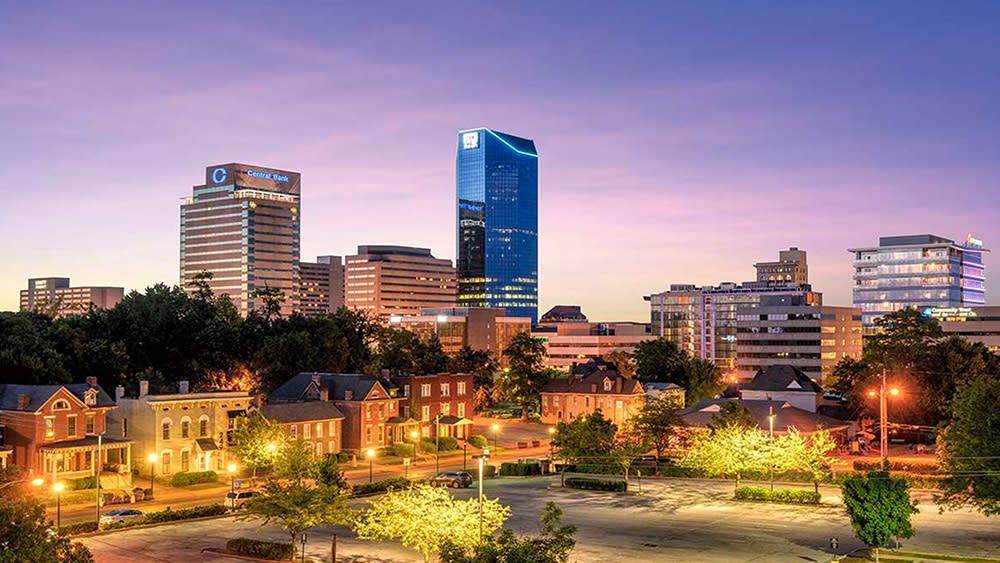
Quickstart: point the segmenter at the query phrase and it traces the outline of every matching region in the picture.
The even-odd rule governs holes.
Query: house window
[[[334,441],[330,441],[329,443],[328,441],[328,452],[332,454],[332,453],[336,453],[335,443]]]
[[[378,414],[380,419],[384,418],[385,416],[385,404],[379,404],[378,407]]]
[[[559,404],[559,396],[554,396],[552,397],[553,405],[558,406]]]
[[[622,409],[623,407],[623,401],[621,400],[617,400],[616,403],[616,409]]]
[[[208,418],[201,418],[199,421],[199,437],[206,437],[208,434]]]
[[[336,430],[335,421],[330,420],[328,424],[328,436],[332,438],[333,437],[335,436],[335,428]]]
[[[585,407],[589,408],[590,406],[590,400],[589,396],[587,397],[585,397]]]
[[[86,417],[86,434],[95,434],[95,416],[92,414],[88,414]]]
[[[323,453],[323,446],[322,442],[317,442],[316,445],[316,452],[315,450],[316,455],[322,455]]]
[[[604,380],[604,391],[610,391],[611,389],[611,381],[609,380]]]
[[[440,408],[441,406],[441,414],[444,415],[450,415],[450,408],[451,404],[448,402],[444,402],[446,403],[441,403]]]
[[[306,439],[311,439],[311,424],[308,424],[308,423],[303,425],[303,438]]]
[[[54,418],[48,416],[45,420],[45,438],[52,438],[55,436],[54,427]]]
[[[317,438],[322,438],[323,436],[323,428],[322,423],[316,423],[316,427],[315,436]]]
[[[429,384],[421,384],[421,396],[423,397],[427,397],[431,396],[431,385]]]
[[[421,407],[421,420],[426,421],[430,420],[430,409],[428,405],[425,405]]]
[[[59,400],[53,403],[52,409],[53,411],[60,410],[69,410],[70,407],[68,402],[64,400]]]
[[[190,454],[189,450],[183,450],[181,453],[181,472],[188,472],[189,470],[190,458]]]
[[[578,403],[578,397],[574,395],[573,398],[573,406],[574,408],[577,407]]]
[[[465,395],[466,393],[466,382],[457,382],[456,385],[456,390],[458,395]]]
[[[298,428],[297,425],[293,425],[291,426],[290,427],[290,433],[293,439],[297,438],[298,432],[297,433]]]
[[[448,383],[441,383],[440,386],[440,392],[442,397],[446,397],[450,396],[450,384]]]
[[[371,425],[367,425],[365,426],[366,434],[366,444],[371,444],[372,440],[372,427]]]
[[[182,420],[181,425],[181,438],[186,439],[190,438],[190,420]],[[183,452],[182,454],[182,465],[183,463]]]
[[[379,423],[381,424],[378,424],[378,443],[380,444],[384,443],[384,424]]]
[[[458,403],[457,408],[457,416],[464,418],[465,416],[465,404],[463,401],[462,403]]]
[[[371,420],[372,416],[371,404],[367,405],[366,406],[366,418],[367,420]]]
[[[76,436],[77,426],[77,418],[75,415],[67,416],[67,436],[72,437]]]
[[[162,440],[170,440],[171,421],[165,419],[162,423]]]
[[[409,397],[410,393],[410,384],[404,384],[403,389],[403,393],[404,397]]]
[[[171,458],[171,452],[163,452],[161,456],[161,462],[162,460],[161,469],[161,474],[170,474]]]

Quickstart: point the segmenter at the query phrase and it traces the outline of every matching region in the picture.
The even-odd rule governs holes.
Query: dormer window
[[[84,398],[86,405],[91,406],[96,406],[97,394],[96,390],[91,389],[86,392]]]
[[[64,400],[58,400],[53,403],[52,410],[69,410],[70,406],[68,402]]]
[[[603,386],[604,391],[611,391],[612,385],[612,384],[611,380],[607,379],[605,379],[603,383],[604,387]]]

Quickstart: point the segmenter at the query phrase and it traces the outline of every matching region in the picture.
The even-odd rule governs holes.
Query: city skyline
[[[703,285],[753,280],[753,264],[793,245],[809,252],[810,281],[828,305],[851,305],[852,257],[847,248],[872,244],[881,236],[931,233],[961,241],[970,232],[993,248],[1000,236],[995,135],[1000,116],[991,101],[1000,90],[1000,82],[988,66],[1000,50],[989,24],[998,14],[996,5],[970,4],[942,19],[935,9],[888,3],[847,13],[811,7],[751,11],[738,8],[626,8],[609,15],[600,10],[530,7],[520,17],[479,7],[463,7],[462,17],[478,16],[495,47],[470,41],[455,50],[454,39],[434,32],[454,21],[446,10],[402,8],[395,22],[381,21],[371,8],[319,8],[310,22],[258,7],[232,29],[217,23],[226,10],[206,10],[203,19],[144,8],[143,13],[65,5],[65,24],[29,7],[8,8],[0,24],[1,72],[11,80],[0,91],[6,133],[0,141],[5,187],[0,222],[5,267],[0,274],[0,310],[14,310],[27,278],[65,276],[82,285],[111,285],[140,290],[157,282],[177,283],[177,203],[196,182],[191,173],[212,162],[249,162],[303,173],[302,256],[343,255],[363,243],[421,246],[454,261],[454,134],[477,124],[535,139],[545,156],[539,169],[539,308],[577,302],[593,320],[647,320],[649,305],[641,297],[680,283]],[[513,58],[520,61],[504,82],[470,80],[467,71],[472,60],[492,69]],[[256,41],[237,54],[227,48],[248,34]],[[986,303],[997,302],[1000,288],[987,279]],[[89,31],[99,24],[117,31],[98,38]],[[895,26],[892,19],[904,12],[910,25]],[[302,85],[291,95],[275,83]],[[195,48],[185,38],[204,36]]]

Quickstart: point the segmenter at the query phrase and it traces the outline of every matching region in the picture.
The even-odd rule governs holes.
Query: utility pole
[[[880,391],[879,395],[880,401],[880,448],[882,467],[886,470],[887,460],[888,437],[887,434],[887,417],[886,378],[886,371],[884,367],[881,374]]]
[[[95,467],[96,483],[96,488],[95,517],[99,528],[100,525],[101,490],[101,473],[103,468],[102,457],[102,441],[104,433],[98,433],[97,456]]]

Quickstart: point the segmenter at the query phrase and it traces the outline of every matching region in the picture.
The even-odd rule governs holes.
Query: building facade
[[[533,336],[542,340],[546,349],[546,366],[566,373],[575,364],[584,362],[591,358],[598,359],[611,352],[620,351],[632,353],[637,343],[655,338],[648,323],[624,322],[609,322],[605,323],[591,322],[567,321],[541,325],[531,332]]]
[[[420,437],[434,437],[436,432],[438,436],[450,436],[461,439],[466,439],[470,436],[474,420],[474,403],[473,374],[443,373],[422,375],[395,375],[390,378],[399,390],[401,415],[418,421]]]
[[[764,295],[756,307],[742,307],[737,310],[736,373],[740,381],[750,380],[761,370],[777,364],[794,366],[816,381],[826,381],[839,361],[846,357],[860,358],[862,350],[861,310],[856,308],[827,306],[807,303],[808,295]]]
[[[885,314],[909,307],[924,308],[974,307],[985,305],[985,295],[983,253],[988,252],[979,241],[969,235],[963,243],[931,234],[880,237],[878,246],[852,248],[854,273],[853,304],[862,309],[863,327],[868,331],[876,329],[875,321]]]
[[[802,284],[808,283],[807,252],[794,247],[779,251],[779,259],[775,262],[761,262],[754,264],[757,274],[757,282],[778,282]]]
[[[310,445],[315,455],[336,454],[342,451],[343,421],[345,417],[334,404],[326,401],[308,401],[310,402],[268,404],[261,407],[260,412],[264,417],[277,423],[287,432],[290,439],[295,440],[300,438]]]
[[[180,382],[178,393],[148,394],[148,382],[140,380],[138,397],[125,397],[123,388],[116,389],[118,408],[109,417],[109,436],[132,440],[134,453],[147,466],[150,453],[156,456],[154,471],[156,475],[169,475],[181,472],[222,471],[230,460],[227,450],[241,418],[253,407],[251,393],[244,391],[223,391],[189,392],[187,382]]]
[[[512,317],[530,317],[533,323],[537,321],[538,275],[538,155],[533,141],[485,128],[459,131],[456,162],[457,210],[457,265],[459,282],[458,301],[459,306],[505,308]]]
[[[456,272],[451,260],[434,258],[429,249],[399,246],[383,246],[370,245],[358,247],[357,254],[346,258],[345,271],[345,302],[347,307],[383,317],[418,314],[423,307],[449,307],[455,305],[457,289]]]
[[[188,290],[193,290],[192,283],[201,272],[213,274],[208,284],[216,295],[227,294],[243,316],[260,307],[263,303],[253,295],[259,290],[271,289],[280,291],[285,298],[281,305],[281,316],[287,316],[297,309],[299,294],[300,203],[301,177],[299,173],[243,164],[232,163],[206,167],[205,185],[194,186],[192,196],[185,198],[180,210],[180,285]]]
[[[978,342],[986,346],[994,353],[1000,353],[1000,307],[992,306],[966,307],[926,308],[923,311],[923,315],[937,320],[946,336],[959,336],[971,342]]]
[[[531,331],[531,319],[526,317],[508,317],[504,309],[471,307],[447,307],[443,308],[423,308],[420,315],[410,316],[390,316],[390,324],[413,332],[426,342],[436,335],[442,345],[443,351],[449,355],[457,353],[462,347],[467,346],[475,350],[489,351],[503,366],[504,358],[504,351],[516,334]]]
[[[343,258],[339,256],[327,255],[317,257],[316,262],[300,262],[299,311],[305,316],[324,316],[335,312],[346,304],[344,293],[345,286]]]
[[[70,278],[51,277],[47,278],[29,278],[28,288],[20,291],[20,311],[52,312],[57,317],[73,314],[82,314],[91,308],[106,309],[113,307],[124,298],[124,287],[96,286],[70,287]]]
[[[541,421],[546,424],[571,421],[577,418],[598,411],[622,429],[645,406],[646,394],[639,380],[625,378],[612,371],[599,370],[586,377],[573,376],[550,380],[544,387],[541,393]]]

